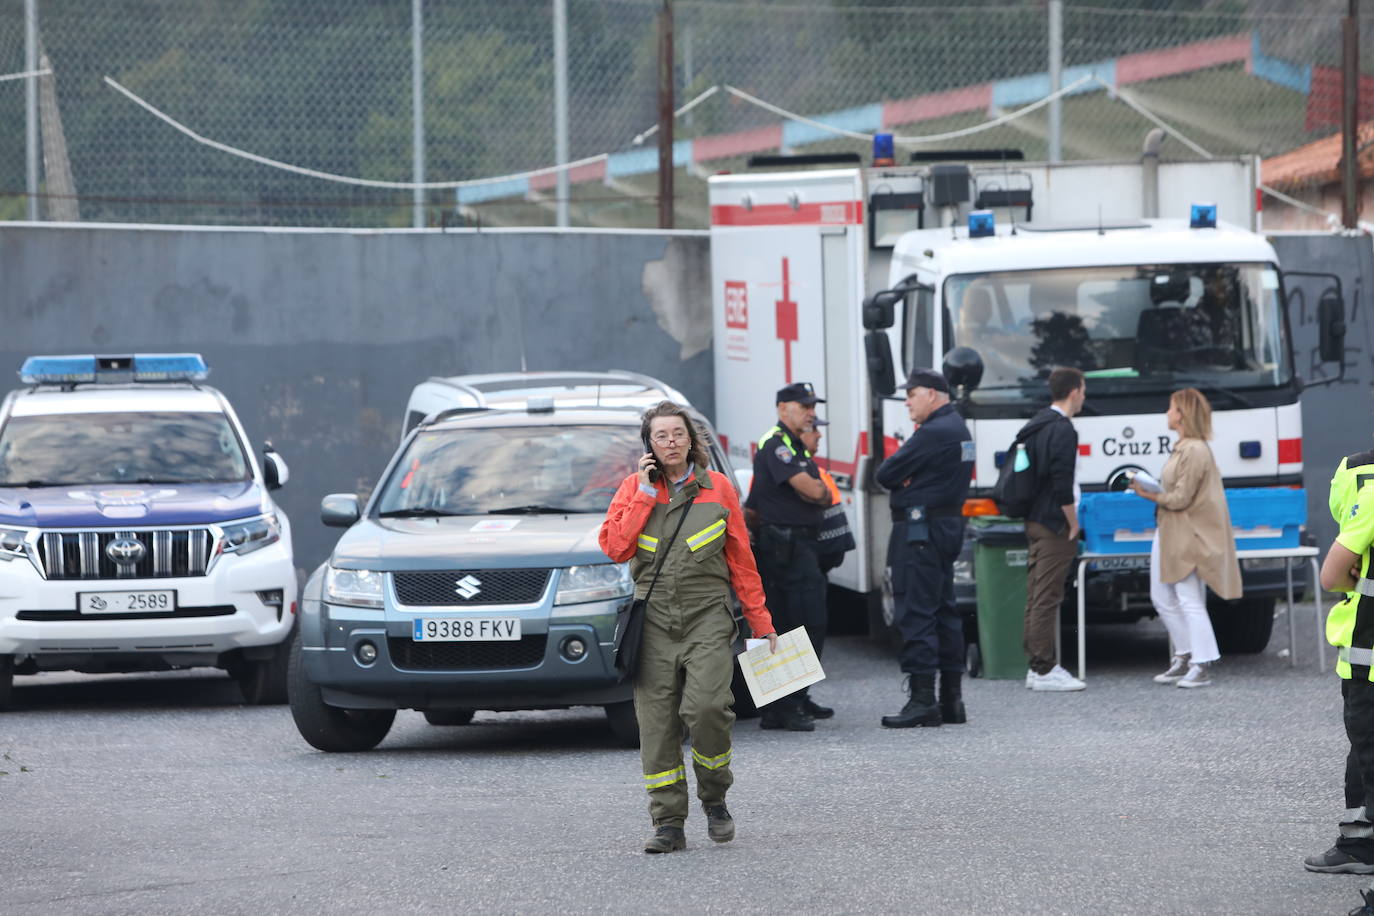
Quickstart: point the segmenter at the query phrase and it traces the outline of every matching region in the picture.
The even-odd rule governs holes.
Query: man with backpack
[[[1079,526],[1076,508],[1080,497],[1076,476],[1078,437],[1071,419],[1081,411],[1085,397],[1085,377],[1080,369],[1060,367],[1051,372],[1048,382],[1052,404],[1032,417],[1020,431],[1006,457],[994,495],[1003,513],[1024,518],[1028,545],[1028,577],[1023,642],[1029,665],[1025,686],[1033,690],[1055,692],[1085,690],[1086,684],[1059,665],[1056,655],[1056,635],[1067,573],[1078,553]]]

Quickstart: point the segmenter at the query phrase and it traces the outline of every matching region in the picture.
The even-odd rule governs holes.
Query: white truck
[[[716,176],[710,182],[716,424],[736,466],[748,466],[759,438],[776,420],[771,392],[791,381],[812,381],[827,402],[821,414],[830,421],[819,457],[840,488],[859,546],[831,576],[832,583],[866,598],[870,624],[891,623],[890,601],[883,601],[889,514],[885,492],[872,481],[872,470],[910,433],[899,383],[913,367],[943,367],[978,446],[968,516],[996,512],[989,498],[1003,455],[1023,421],[1049,402],[1045,379],[1055,365],[1077,366],[1088,376],[1088,405],[1076,422],[1080,440],[1079,479],[1084,491],[1124,489],[1127,471],[1161,472],[1172,437],[1163,418],[1170,392],[1189,385],[1205,392],[1214,408],[1214,452],[1228,487],[1302,486],[1300,393],[1284,297],[1285,278],[1272,247],[1258,232],[1257,159],[1030,164],[1008,151],[899,166],[771,170]],[[1284,591],[1285,560],[1254,560],[1244,563],[1245,598],[1211,607],[1224,652],[1260,652],[1271,634],[1274,599]],[[1149,613],[1147,557],[1102,563],[1087,578],[1090,621],[1128,621]],[[1344,326],[1338,278],[1320,303],[1322,360],[1341,360]],[[956,566],[956,590],[967,613],[976,605],[971,549]]]

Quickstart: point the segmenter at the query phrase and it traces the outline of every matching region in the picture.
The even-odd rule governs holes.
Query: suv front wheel
[[[296,631],[291,642],[288,673],[288,699],[293,718],[302,737],[315,748],[328,752],[346,752],[370,750],[383,740],[393,723],[396,713],[395,709],[375,710],[358,710],[335,707],[324,703],[321,689],[309,680],[305,671],[300,633]]]
[[[288,701],[287,683],[292,641],[290,633],[287,638],[273,648],[270,656],[262,659],[245,659],[240,656],[230,663],[228,670],[237,682],[246,703],[250,705],[282,704]]]

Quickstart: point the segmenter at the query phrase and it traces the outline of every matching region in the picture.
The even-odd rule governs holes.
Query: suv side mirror
[[[345,493],[337,493],[325,496],[321,502],[321,520],[326,526],[346,528],[351,526],[359,520],[361,514],[357,494]]]
[[[1345,305],[1341,293],[1334,288],[1328,288],[1321,296],[1318,303],[1319,329],[1319,351],[1320,359],[1325,362],[1343,362],[1344,354],[1344,340],[1346,332],[1345,313]]]
[[[890,328],[895,322],[895,305],[904,298],[905,292],[893,290],[887,290],[874,293],[864,301],[862,309],[862,319],[864,328],[869,331]]]
[[[264,444],[263,463],[263,471],[264,483],[269,490],[275,490],[280,488],[289,481],[289,467],[269,442]]]
[[[865,336],[864,341],[867,360],[867,369],[873,394],[883,397],[889,397],[894,393],[896,386],[891,349],[887,334],[881,330],[871,330]]]

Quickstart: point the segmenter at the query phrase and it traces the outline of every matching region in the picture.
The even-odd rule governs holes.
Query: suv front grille
[[[388,637],[388,647],[393,664],[397,669],[426,670],[526,669],[537,667],[544,658],[547,640],[547,634],[525,636],[521,640],[468,642],[416,642],[408,638]]]
[[[551,571],[544,569],[485,569],[425,572],[399,572],[392,574],[398,603],[410,606],[444,606],[525,604],[537,602],[544,593]]]
[[[193,577],[206,575],[213,539],[207,528],[177,530],[143,530],[137,531],[99,530],[76,532],[46,532],[39,538],[38,553],[45,577],[50,580]],[[117,564],[106,554],[107,547],[117,539],[133,539],[143,546],[142,557],[135,563]]]

